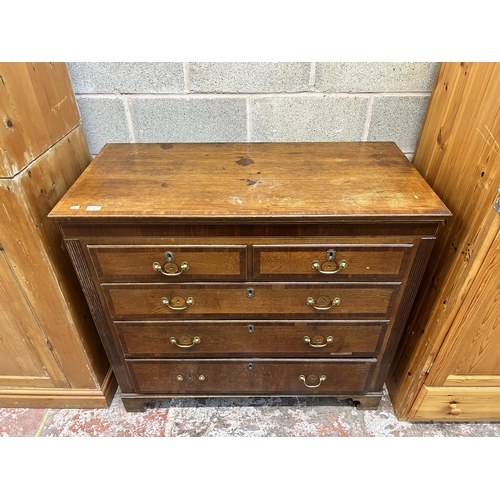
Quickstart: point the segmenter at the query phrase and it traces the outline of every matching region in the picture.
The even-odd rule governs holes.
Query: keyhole
[[[255,293],[255,290],[252,288],[248,288],[246,291],[246,295],[249,299],[250,298],[254,297]]]
[[[164,254],[164,255],[166,262],[171,263],[175,261],[173,252],[169,251],[166,251]]]
[[[252,333],[256,330],[255,329],[254,325],[250,324],[247,327],[247,328],[248,333]]]
[[[332,249],[328,249],[326,253],[326,260],[331,262],[332,261],[335,259],[336,251]]]
[[[253,363],[248,363],[248,370],[252,370],[253,368]]]

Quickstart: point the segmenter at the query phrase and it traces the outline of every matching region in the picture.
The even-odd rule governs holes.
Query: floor
[[[5,437],[209,437],[496,437],[500,436],[500,423],[472,423],[444,422],[414,423],[398,421],[386,391],[377,410],[359,411],[347,402],[336,401],[329,398],[243,398],[173,399],[169,402],[138,413],[126,412],[120,399],[118,390],[110,407],[106,409],[80,410],[72,409],[0,409],[0,436]]]
[[[325,398],[242,398],[172,399],[163,407],[153,407],[139,413],[126,413],[117,391],[110,408],[89,410],[51,409],[0,409],[0,437],[12,437],[0,441],[0,467],[3,491],[16,491],[21,487],[25,496],[45,500],[66,500],[69,492],[115,498],[137,498],[146,495],[168,495],[188,500],[213,496],[219,500],[254,499],[256,492],[264,498],[298,499],[351,495],[370,487],[370,494],[387,496],[387,488],[401,489],[401,484],[412,484],[412,488],[403,488],[406,500],[416,500],[429,495],[428,487],[433,484],[431,498],[447,497],[455,491],[468,498],[490,497],[497,488],[498,464],[493,458],[498,453],[496,440],[479,438],[500,436],[500,423],[414,423],[397,421],[386,390],[377,410],[359,411],[348,403]],[[227,437],[219,440],[201,439],[165,440],[160,437]],[[38,437],[79,437],[84,439],[35,439]],[[300,439],[303,437],[333,437],[338,439]],[[382,439],[386,437],[410,437],[415,439]],[[136,439],[108,439],[114,437],[132,437]],[[424,439],[427,437],[448,437],[448,439]],[[242,441],[237,437],[252,437]]]

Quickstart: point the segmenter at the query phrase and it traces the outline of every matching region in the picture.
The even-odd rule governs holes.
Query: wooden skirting
[[[117,382],[111,369],[110,368],[103,383],[100,390],[45,389],[0,389],[0,407],[33,408],[51,408],[82,409],[105,408],[109,407],[117,388]]]

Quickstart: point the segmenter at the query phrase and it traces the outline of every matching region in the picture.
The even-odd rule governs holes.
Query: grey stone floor
[[[291,499],[348,497],[368,494],[377,498],[403,495],[405,499],[440,498],[452,495],[470,498],[496,497],[498,441],[492,438],[500,436],[500,423],[414,423],[397,421],[386,391],[377,410],[359,411],[348,403],[322,398],[240,398],[172,399],[166,404],[138,413],[126,412],[117,392],[108,409],[81,410],[8,408],[0,409],[0,436],[13,437],[0,440],[0,472],[4,491],[22,491],[22,496],[54,500],[90,494],[99,498],[133,498],[146,495],[179,498],[183,500],[206,498],[228,499],[279,498]],[[165,440],[161,437],[217,437],[226,439],[195,439]],[[39,437],[60,437],[64,439],[35,439]],[[388,437],[407,437],[413,439],[383,439]],[[135,439],[105,439],[130,436]],[[428,437],[445,437],[449,439],[425,439]],[[337,439],[310,439],[330,436]]]
[[[430,422],[421,423],[397,421],[388,394],[384,390],[384,396],[377,410],[358,410],[348,402],[342,402],[327,398],[227,398],[173,399],[143,412],[126,412],[117,391],[110,408],[104,409],[80,410],[72,409],[0,409],[0,436],[53,437],[495,437],[500,436],[500,422],[492,423]]]

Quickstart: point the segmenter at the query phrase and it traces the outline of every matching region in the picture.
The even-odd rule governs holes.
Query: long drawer
[[[304,361],[289,359],[271,359],[267,360],[248,358],[247,359],[181,360],[136,360],[126,362],[139,393],[184,394],[197,394],[202,395],[217,394],[240,395],[250,394],[257,395],[284,394],[291,395],[316,394],[359,394],[365,391],[371,372],[376,365],[375,360],[316,360]]]
[[[199,281],[203,280],[220,281],[245,280],[247,276],[247,245],[242,245],[88,245],[88,249],[92,263],[100,282],[162,282]]]
[[[346,321],[259,321],[179,321],[145,322],[115,322],[115,327],[119,336],[123,352],[126,358],[239,357],[374,357],[378,354],[388,325],[387,321],[378,322],[360,321],[356,322]]]
[[[226,318],[255,318],[259,316],[301,319],[328,317],[342,319],[388,319],[392,310],[399,287],[399,283],[361,283],[349,284],[337,283],[330,285],[318,283],[276,283],[214,284],[191,283],[167,286],[151,284],[103,284],[102,288],[112,319],[163,319],[167,317],[178,318],[215,318],[222,315]]]

